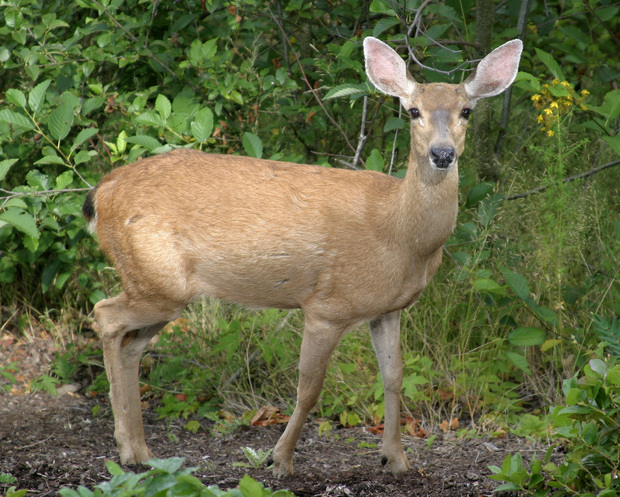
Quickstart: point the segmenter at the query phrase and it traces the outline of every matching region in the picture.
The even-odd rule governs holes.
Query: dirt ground
[[[284,429],[283,425],[243,427],[232,434],[214,434],[212,421],[200,419],[201,429],[195,434],[182,428],[187,421],[161,420],[150,405],[144,409],[147,443],[157,457],[185,456],[185,465],[198,468],[194,474],[207,485],[217,484],[222,489],[234,487],[245,473],[274,489],[290,489],[297,497],[324,496],[395,497],[488,496],[499,483],[487,478],[489,465],[500,465],[507,453],[519,451],[529,460],[528,454],[535,449],[521,439],[511,436],[500,439],[487,437],[460,439],[452,433],[439,433],[429,448],[426,439],[402,435],[412,469],[407,474],[396,477],[386,472],[380,464],[381,437],[363,428],[332,430],[327,436],[318,434],[319,421],[310,419],[306,424],[294,458],[295,476],[276,480],[268,468],[240,467],[237,463],[247,463],[242,447],[271,450]],[[119,462],[113,436],[113,418],[106,398],[89,399],[79,392],[55,397],[45,393],[27,394],[17,388],[12,393],[0,391],[0,473],[7,473],[17,478],[17,483],[0,485],[0,496],[11,486],[29,490],[29,495],[54,495],[62,487],[93,486],[110,478],[104,463],[109,459]],[[19,357],[23,358],[20,374],[50,360],[44,347],[32,348],[25,353],[15,355],[16,344],[0,340],[0,365]],[[145,471],[140,465],[126,468],[138,472]],[[92,407],[102,406],[94,416]]]

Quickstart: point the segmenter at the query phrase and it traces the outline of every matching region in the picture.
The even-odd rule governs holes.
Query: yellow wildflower
[[[545,108],[544,111],[545,114],[550,115],[554,112],[553,111],[551,108]]]
[[[553,79],[552,83],[554,86],[560,83],[560,80],[558,78],[554,78],[554,81]]]
[[[538,115],[537,121],[539,124],[543,122],[544,122],[544,118],[542,114]]]
[[[585,98],[586,97],[591,93],[586,89],[585,89],[581,91],[580,95]]]
[[[558,101],[554,101],[550,103],[549,107],[552,109],[556,108],[556,110],[559,106],[557,102]]]
[[[554,136],[554,134],[555,134],[553,130],[547,130],[547,135],[550,137]]]
[[[537,102],[541,99],[541,95],[540,94],[536,94],[532,96],[531,99],[533,102]]]
[[[571,84],[567,81],[563,81],[562,80],[561,85],[567,88],[571,88]]]

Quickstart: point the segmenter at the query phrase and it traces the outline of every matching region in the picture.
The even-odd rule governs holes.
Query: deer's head
[[[516,76],[523,43],[519,40],[512,40],[497,48],[482,60],[474,72],[460,85],[439,83],[421,84],[416,82],[410,74],[402,57],[387,45],[376,38],[368,37],[364,41],[364,46],[367,75],[376,88],[389,95],[399,97],[401,104],[411,118],[411,158],[417,165],[427,165],[434,169],[447,171],[456,164],[458,158],[464,149],[466,128],[478,99],[497,95],[504,91],[513,81]]]

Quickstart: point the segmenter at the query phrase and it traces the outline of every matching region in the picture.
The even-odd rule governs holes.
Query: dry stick
[[[363,107],[359,138],[352,164],[349,166],[353,169],[359,169],[358,164],[360,160],[362,150],[367,140],[368,136],[365,132],[365,128],[367,112],[368,101],[368,97],[364,95],[363,102]]]
[[[470,61],[465,61],[457,67],[448,71],[438,69],[434,67],[427,66],[418,60],[409,42],[409,37],[415,26],[416,28],[416,36],[420,33],[428,39],[434,44],[453,52],[457,52],[442,46],[437,40],[431,38],[419,28],[423,9],[430,4],[432,0],[425,0],[416,11],[416,15],[410,26],[407,26],[406,22],[401,19],[402,23],[407,30],[407,35],[405,38],[405,42],[407,47],[408,55],[407,61],[412,60],[421,68],[433,71],[440,74],[449,75],[460,70],[464,70],[463,67],[470,64]]]
[[[0,197],[2,204],[0,204],[0,207],[3,207],[9,199],[17,197],[26,196],[35,196],[55,195],[64,193],[82,192],[89,191],[93,188],[89,187],[87,188],[61,189],[53,190],[49,190],[29,192],[17,192],[0,188],[1,193],[7,194],[7,197]]]
[[[308,80],[300,60],[280,22],[273,13],[269,7],[268,9],[270,14],[288,44],[295,59],[300,69],[303,79],[305,82],[311,93],[328,118],[332,123],[341,133],[350,149],[354,152],[356,152],[356,148],[352,144],[344,131],[337,121],[332,117],[319,97],[317,93]]]
[[[620,164],[620,159],[611,162],[582,173],[572,176],[563,179],[562,182],[565,183],[586,177],[593,175],[603,170],[614,166]],[[512,200],[526,197],[533,194],[539,193],[548,189],[550,185],[544,185],[536,188],[522,193],[509,196],[504,199],[507,200]]]

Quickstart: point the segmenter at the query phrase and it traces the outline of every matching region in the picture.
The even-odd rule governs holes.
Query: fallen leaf
[[[440,429],[445,432],[447,432],[451,430],[454,430],[459,427],[459,423],[458,418],[454,418],[450,421],[445,420],[440,423]]]
[[[420,421],[409,416],[406,416],[405,425],[405,432],[416,438],[424,438],[428,435],[426,431],[422,428]]]
[[[383,423],[368,427],[368,431],[371,433],[375,434],[380,435],[384,433],[384,423]]]
[[[284,415],[279,408],[271,406],[262,406],[252,418],[251,423],[254,426],[265,426],[273,424],[287,423],[290,419],[290,416]]]

